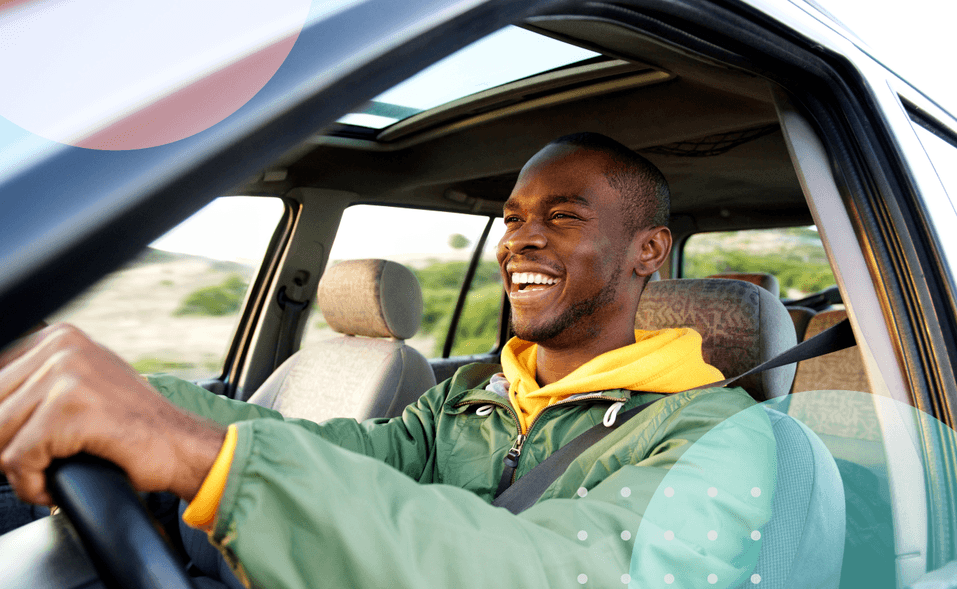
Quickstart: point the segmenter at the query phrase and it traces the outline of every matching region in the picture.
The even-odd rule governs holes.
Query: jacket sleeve
[[[570,587],[732,586],[748,578],[761,545],[754,535],[768,521],[775,476],[774,442],[767,417],[759,406],[721,407],[721,399],[708,402],[693,401],[657,426],[652,452],[634,463],[616,465],[615,472],[594,486],[544,499],[518,516],[490,505],[469,491],[442,484],[425,485],[369,456],[378,452],[354,453],[323,439],[322,431],[268,418],[239,422],[237,447],[211,538],[243,580],[255,587]]]
[[[311,435],[305,439],[313,439],[318,436],[344,449],[377,459],[423,483],[431,482],[434,474],[434,433],[433,420],[435,412],[439,410],[446,393],[447,383],[440,384],[426,392],[417,402],[406,408],[401,416],[393,419],[372,419],[361,422],[345,418],[329,420],[320,424],[304,419],[287,419],[275,410],[213,394],[197,385],[168,375],[151,375],[147,377],[149,383],[174,404],[181,408],[224,425],[251,420],[261,419],[299,429]]]

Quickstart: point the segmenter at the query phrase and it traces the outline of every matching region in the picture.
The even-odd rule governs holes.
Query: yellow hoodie
[[[537,344],[514,338],[507,343],[502,354],[503,371],[509,383],[509,398],[518,413],[522,431],[527,432],[530,424],[543,409],[571,395],[615,389],[662,393],[679,392],[725,379],[720,371],[704,362],[701,350],[702,337],[690,327],[655,331],[635,330],[636,343],[607,352],[589,361],[558,381],[540,388],[536,380],[536,366]]]

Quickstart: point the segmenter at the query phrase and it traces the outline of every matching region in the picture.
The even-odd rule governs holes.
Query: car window
[[[147,247],[139,256],[92,286],[49,318],[48,322],[65,321],[76,325],[100,343],[115,351],[141,373],[165,372],[189,379],[208,378],[222,374],[226,352],[233,336],[248,287],[261,265],[266,249],[284,211],[284,205],[279,198],[247,197],[225,197],[217,199]]]
[[[914,128],[948,195],[953,205],[957,208],[957,145],[943,138],[943,133],[921,120],[912,119]]]
[[[747,272],[761,272],[775,275],[780,285],[780,295],[782,299],[798,299],[834,285],[835,281],[816,227],[794,227],[790,228],[704,233],[696,234],[687,239],[682,250],[681,276],[688,278],[703,278],[717,274]]]
[[[457,356],[479,354],[489,352],[495,347],[499,330],[503,292],[502,280],[496,256],[497,245],[505,230],[504,224],[497,220],[493,224],[468,291],[463,309],[454,336],[449,356]]]
[[[370,205],[355,205],[344,211],[335,240],[330,252],[330,265],[346,259],[383,258],[408,266],[416,276],[422,289],[424,310],[421,329],[406,342],[428,358],[442,357],[452,316],[467,273],[469,263],[489,219],[484,216],[429,210]],[[472,282],[473,288],[456,333],[462,335],[462,341],[453,350],[453,355],[473,353],[465,350],[480,349],[487,352],[494,344],[499,310],[501,286],[492,286],[498,265],[493,266],[495,246],[503,231],[500,227],[497,234],[488,237],[481,261]],[[321,310],[315,305],[302,341],[302,347],[335,335],[322,318]],[[499,295],[492,306],[486,293],[497,288]],[[495,327],[490,327],[486,317],[493,314]]]

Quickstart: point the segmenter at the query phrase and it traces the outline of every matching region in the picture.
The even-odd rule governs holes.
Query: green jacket
[[[469,365],[429,391],[395,419],[334,419],[321,424],[282,417],[278,412],[210,394],[199,387],[169,376],[151,377],[152,384],[177,405],[223,424],[237,423],[238,443],[211,538],[240,576],[256,587],[457,587],[657,587],[670,581],[677,586],[734,586],[751,575],[761,543],[756,533],[768,521],[776,472],[774,438],[765,412],[741,389],[708,389],[674,394],[652,406],[584,452],[533,506],[518,516],[490,505],[503,469],[503,459],[519,434],[509,400],[483,389],[499,366]],[[548,407],[530,427],[515,474],[518,478],[564,444],[602,420],[610,404],[623,400],[622,411],[662,396],[613,389]],[[490,403],[495,408],[488,416],[475,410]]]

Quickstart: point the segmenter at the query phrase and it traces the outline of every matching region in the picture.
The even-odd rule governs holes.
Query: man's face
[[[510,298],[513,330],[520,339],[562,347],[578,346],[585,338],[600,337],[604,327],[614,321],[633,321],[633,309],[628,311],[632,273],[627,261],[632,257],[632,235],[627,234],[622,217],[621,196],[607,181],[604,175],[606,160],[603,155],[566,145],[551,145],[542,150],[526,164],[504,208],[505,234],[499,243],[497,255],[507,293]]]

